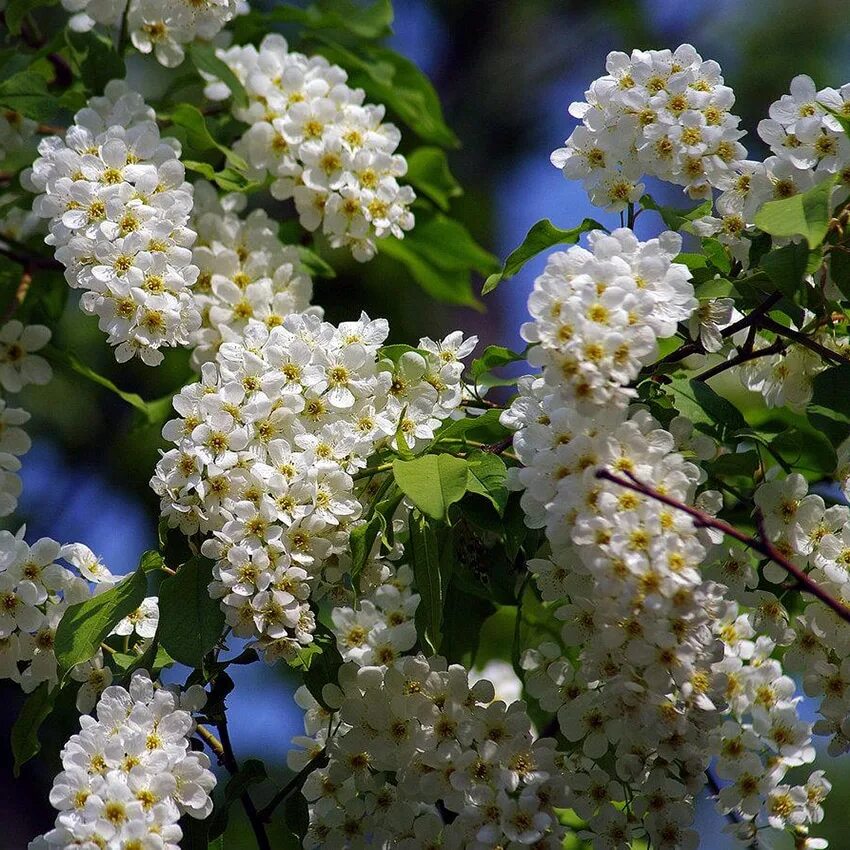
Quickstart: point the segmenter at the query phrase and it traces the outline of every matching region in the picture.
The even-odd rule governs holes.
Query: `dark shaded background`
[[[503,258],[537,219],[548,217],[561,227],[571,227],[589,213],[607,225],[619,222],[590,207],[579,185],[567,183],[547,158],[575,126],[566,109],[603,70],[607,51],[669,47],[691,41],[705,58],[717,58],[737,95],[737,110],[750,134],[744,141],[753,157],[763,156],[754,127],[796,73],[809,73],[819,85],[839,86],[850,77],[847,5],[837,0],[762,0],[756,4],[723,0],[645,0],[641,2],[578,2],[567,0],[396,0],[396,33],[391,43],[427,71],[443,99],[447,120],[464,144],[450,155],[450,164],[467,193],[452,210],[484,245]],[[83,541],[99,553],[117,574],[134,568],[141,552],[154,545],[158,505],[147,484],[160,444],[156,431],[138,425],[131,410],[112,394],[61,371],[48,387],[25,390],[19,403],[34,413],[29,429],[36,445],[24,459],[21,513],[5,525],[13,530],[26,520],[30,542],[45,534],[64,542]],[[487,312],[440,308],[380,257],[365,268],[339,258],[339,277],[317,282],[315,299],[333,322],[354,316],[361,310],[390,318],[393,341],[411,341],[460,327],[479,334],[483,342],[519,346],[517,329],[525,314],[525,298],[544,261],[540,258],[487,299]],[[48,728],[44,757],[27,764],[19,780],[13,779],[7,735],[23,698],[16,686],[0,683],[0,723],[4,732],[0,753],[0,850],[19,848],[52,823],[53,813],[46,801],[62,731]],[[283,670],[258,666],[238,669],[236,693],[229,699],[234,745],[240,757],[261,753],[267,761],[283,763],[289,738],[300,730],[300,717]],[[175,368],[117,367],[93,319],[84,318],[72,302],[58,330],[57,342],[126,389],[154,399],[176,387]],[[836,787],[826,804],[828,829],[821,830],[838,850],[850,847],[842,821],[850,799],[849,771],[825,756],[821,757]],[[728,847],[721,820],[704,801],[698,809],[705,847],[714,850]],[[252,846],[236,814],[225,846],[239,850]],[[648,186],[657,199],[687,205],[675,188]],[[160,73],[150,62],[131,68],[131,78]],[[639,231],[647,236],[657,225],[649,214],[641,217]]]

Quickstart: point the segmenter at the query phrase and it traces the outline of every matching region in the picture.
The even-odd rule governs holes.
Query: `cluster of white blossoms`
[[[84,32],[98,25],[115,28],[119,26],[126,15],[127,31],[135,47],[145,55],[153,52],[157,60],[166,67],[175,67],[184,60],[185,46],[197,39],[209,41],[215,38],[225,25],[237,14],[247,11],[248,7],[246,0],[128,0],[114,0],[62,0],[62,6],[73,14],[69,22],[71,29]]]
[[[63,770],[54,781],[49,801],[59,811],[54,829],[29,844],[30,850],[85,848],[178,850],[183,833],[177,821],[184,815],[200,819],[207,817],[214,807],[210,795],[216,783],[207,755],[191,750],[189,738],[196,728],[191,713],[202,707],[206,696],[199,685],[182,692],[155,686],[145,671],[135,671],[128,689],[112,685],[101,694],[95,717],[81,716],[81,731],[70,738],[61,752]]]
[[[840,188],[850,182],[850,143],[835,113],[844,118],[850,117],[850,83],[838,89],[826,88],[818,91],[811,77],[800,75],[792,80],[789,92],[769,107],[769,117],[758,124],[758,134],[774,154],[761,162],[741,159],[715,184],[722,191],[716,200],[716,214],[698,219],[693,224],[700,235],[716,236],[743,265],[747,267],[751,241],[745,234],[752,231],[755,214],[765,202],[793,196],[837,175]]]
[[[410,566],[402,565],[396,568],[388,561],[376,558],[359,574],[360,592],[355,607],[336,605],[331,612],[333,631],[343,660],[361,666],[391,665],[399,656],[413,648],[417,640],[414,618],[421,597],[413,591],[413,574]]]
[[[596,331],[592,315],[606,318],[623,303],[623,294],[605,305],[611,278],[594,269],[588,280],[602,282],[600,293],[569,272],[591,255],[575,247],[555,261],[568,272],[553,276],[551,261],[528,300],[535,328],[525,327],[524,337],[545,351],[530,351],[529,361],[543,366],[542,376],[520,379],[518,396],[501,420],[515,431],[514,448],[522,466],[510,471],[530,527],[545,527],[552,555],[529,562],[543,600],[558,604],[562,646],[550,642],[525,653],[526,687],[546,711],[556,714],[561,733],[581,750],[566,781],[570,805],[586,817],[595,847],[625,848],[633,838],[648,837],[654,847],[696,847],[691,798],[702,789],[711,757],[733,748],[729,722],[746,731],[748,760],[742,758],[738,774],[724,762],[722,809],[735,812],[749,831],[764,826],[799,829],[817,818],[815,809],[786,805],[785,791],[796,801],[802,791],[781,785],[787,768],[812,760],[811,727],[799,720],[793,686],[770,703],[758,687],[777,681],[782,668],[768,656],[783,635],[761,639],[759,656],[739,645],[734,628],[738,609],[725,600],[729,589],[702,576],[700,568],[723,536],[695,526],[689,515],[597,476],[598,469],[643,482],[675,500],[714,514],[723,503],[719,493],[699,489],[706,476],[684,453],[699,461],[714,458],[718,447],[679,416],[665,430],[645,409],[628,407],[624,384],[635,377],[643,359],[627,370],[607,372],[607,392],[576,394],[576,375],[594,371],[601,359],[587,354],[588,331],[613,333],[606,325]],[[645,358],[655,356],[653,321],[664,308],[679,309],[681,322],[697,304],[686,290],[687,276],[677,276],[679,297],[661,296],[656,306],[635,314],[634,324],[647,323]],[[751,625],[744,638],[766,630],[769,612],[784,611],[777,599],[754,592],[742,600],[752,610],[740,620]],[[616,231],[615,238],[594,234],[594,255],[601,240],[608,246],[608,267],[614,266],[619,242],[627,258],[635,255],[637,242],[629,231]],[[620,291],[652,292],[647,270],[622,264],[632,279],[619,285]],[[576,280],[588,299],[581,315],[565,306],[576,300]],[[757,790],[746,796],[744,775],[757,777]],[[573,345],[574,357],[564,368],[564,345]],[[628,814],[607,801],[628,801]],[[668,257],[648,267],[667,269]]]
[[[592,409],[601,403],[624,407],[632,394],[624,387],[637,376],[641,367],[657,359],[657,339],[674,336],[678,323],[689,318],[697,305],[688,267],[672,261],[681,252],[681,236],[670,231],[641,244],[632,231],[623,227],[610,234],[595,230],[588,236],[589,250],[576,246],[549,256],[545,271],[535,282],[528,308],[534,320],[521,326],[522,338],[535,346],[528,355],[530,364],[543,367],[547,381],[556,383],[580,409]]]
[[[72,287],[85,290],[79,303],[86,313],[97,316],[110,344],[117,345],[116,356],[121,363],[137,355],[150,366],[162,361],[161,347],[187,345],[191,334],[200,327],[200,317],[190,290],[199,275],[190,250],[196,234],[187,226],[192,204],[192,186],[185,181],[178,142],[160,137],[153,110],[121,81],[110,82],[103,97],[91,98],[86,108],[77,113],[64,139],[49,136],[39,144],[39,157],[22,177],[23,185],[39,194],[32,205],[35,212],[50,223],[46,243],[55,247],[55,256],[65,267],[65,277]]]
[[[282,324],[287,315],[307,311],[312,295],[312,281],[300,261],[297,247],[280,243],[276,225],[264,210],[258,209],[243,217],[246,200],[245,195],[231,194],[220,198],[214,186],[200,180],[195,186],[194,204],[190,226],[198,233],[193,249],[193,262],[201,270],[192,292],[202,318],[201,328],[191,335],[190,344],[194,347],[193,360],[196,366],[214,358],[222,341],[237,341],[251,319],[262,321],[269,328]],[[311,310],[319,315],[320,309],[315,307]]]
[[[690,44],[672,50],[634,50],[630,56],[620,52],[609,53],[606,64],[608,74],[594,81],[586,93],[586,102],[571,103],[570,114],[582,121],[565,143],[565,147],[554,151],[550,160],[570,179],[581,179],[595,205],[616,211],[638,201],[643,193],[642,176],[651,176],[685,187],[691,197],[710,197],[711,191],[729,172],[731,164],[744,158],[746,151],[739,141],[745,132],[737,128],[741,120],[730,112],[735,100],[732,90],[724,84],[716,61],[704,61]]]
[[[233,115],[251,126],[234,148],[247,160],[257,179],[272,175],[271,194],[278,199],[293,199],[302,225],[312,232],[321,227],[332,247],[348,247],[357,261],[370,260],[376,252],[375,240],[392,235],[399,239],[414,226],[414,217],[409,208],[415,197],[412,187],[398,183],[407,171],[406,159],[396,152],[401,136],[396,126],[384,122],[384,106],[364,104],[364,91],[346,86],[347,72],[319,57],[290,52],[284,37],[273,33],[264,39],[258,49],[252,45],[235,46],[217,53],[245,86],[249,100],[248,107],[233,106]],[[205,91],[210,99],[225,99],[230,91],[222,81],[213,80]]]
[[[554,809],[565,805],[564,759],[551,739],[534,739],[524,703],[494,701],[494,687],[484,679],[471,686],[465,668],[421,655],[401,657],[388,666],[343,665],[337,685],[325,685],[322,697],[332,711],[320,706],[303,688],[297,697],[306,710],[306,737],[294,739],[303,749],[290,752],[289,767],[299,771],[324,750],[328,764],[309,773],[301,790],[310,805],[310,825],[302,845],[306,848],[337,848],[363,846],[417,850],[424,847],[464,848],[468,850],[502,847],[559,850],[566,834]]]
[[[315,620],[307,599],[339,584],[346,571],[347,538],[362,509],[352,475],[365,468],[368,458],[382,443],[393,444],[397,434],[411,447],[433,437],[434,431],[461,403],[461,361],[476,343],[457,332],[439,343],[423,338],[417,350],[405,351],[397,360],[379,359],[379,348],[388,334],[387,321],[362,318],[335,326],[309,314],[292,314],[275,328],[251,319],[241,340],[221,344],[216,361],[203,364],[200,382],[185,387],[173,400],[179,417],[165,424],[163,436],[176,447],[163,454],[150,485],[161,498],[162,515],[186,534],[204,534],[203,553],[215,561],[212,595],[221,599],[228,622],[237,636],[256,638],[268,661],[312,642]]]
[[[52,376],[52,370],[44,358],[34,353],[42,349],[50,340],[51,332],[45,325],[25,325],[14,319],[0,326],[0,388],[6,393],[16,394],[28,385],[43,385],[48,383]],[[10,515],[15,510],[22,488],[21,480],[17,474],[21,467],[20,457],[31,448],[31,440],[21,426],[29,421],[30,414],[22,408],[9,406],[6,399],[0,394],[0,517]]]
[[[57,661],[54,652],[55,633],[62,616],[69,606],[82,602],[112,587],[119,581],[88,547],[80,543],[62,545],[49,538],[42,538],[31,545],[25,543],[23,527],[16,535],[0,530],[0,678],[17,682],[27,694],[46,681],[51,689],[58,683]],[[90,661],[75,666],[71,672],[72,678],[82,683],[77,700],[78,710],[85,712],[91,709],[101,691],[111,683],[111,673],[100,653]],[[130,636],[135,633],[143,640],[153,637],[158,619],[158,606],[155,598],[149,597],[111,633]]]

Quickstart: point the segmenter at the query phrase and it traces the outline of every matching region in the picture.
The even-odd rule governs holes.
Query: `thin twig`
[[[781,340],[777,340],[769,346],[758,350],[742,351],[733,357],[698,375],[693,379],[702,382],[704,382],[727,370],[750,361],[781,352],[784,347]]]
[[[273,812],[290,794],[300,789],[309,774],[325,765],[328,761],[327,751],[323,750],[315,756],[282,788],[278,791],[265,807],[258,812],[259,819],[266,823],[270,822]]]
[[[271,845],[263,822],[259,817],[256,807],[249,793],[246,789],[240,796],[241,803],[254,833],[259,850],[271,850]],[[230,739],[225,715],[222,713],[221,717],[217,724],[223,751],[223,764],[231,775],[236,775],[240,769],[234,753]]]
[[[692,517],[696,526],[700,528],[713,528],[720,531],[776,563],[797,580],[801,590],[816,598],[832,610],[844,621],[850,623],[850,609],[815,582],[801,569],[782,554],[764,534],[763,517],[757,511],[756,519],[760,537],[756,538],[746,534],[728,523],[658,491],[641,482],[629,473],[625,473],[626,477],[616,475],[605,469],[599,469],[596,473],[597,478],[609,481],[644,495],[670,507],[680,510]]]
[[[764,329],[789,339],[819,354],[823,359],[837,363],[850,364],[850,358],[828,348],[805,334],[783,325],[766,316],[760,320],[760,326]]]

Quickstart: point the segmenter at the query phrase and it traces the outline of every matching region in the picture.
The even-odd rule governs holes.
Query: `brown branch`
[[[763,519],[760,513],[756,512],[756,517],[760,538],[750,536],[726,522],[649,487],[629,473],[625,473],[626,477],[617,476],[604,468],[596,471],[596,478],[609,481],[653,499],[668,506],[682,511],[692,517],[697,528],[712,528],[720,531],[774,562],[795,578],[803,591],[816,598],[832,610],[844,621],[850,623],[850,609],[815,582],[800,568],[782,554],[764,534]]]
[[[760,326],[764,329],[789,339],[819,354],[825,360],[835,363],[850,364],[850,359],[828,348],[800,331],[782,325],[769,317],[765,316],[760,321]]]
[[[225,717],[217,723],[220,739],[204,726],[198,725],[196,729],[197,733],[207,744],[218,760],[232,776],[238,773],[239,767],[233,751]],[[259,850],[271,850],[271,846],[262,821],[259,817],[255,804],[246,789],[239,797],[254,832]]]
[[[270,822],[273,813],[277,807],[281,803],[291,794],[302,787],[303,783],[312,771],[325,766],[329,760],[325,748],[310,760],[283,788],[278,791],[265,807],[258,812],[259,819],[266,823]]]
[[[780,352],[785,348],[781,340],[776,340],[775,342],[763,349],[753,350],[748,351],[742,350],[735,356],[719,364],[696,376],[694,380],[704,382],[729,369],[747,362]]]

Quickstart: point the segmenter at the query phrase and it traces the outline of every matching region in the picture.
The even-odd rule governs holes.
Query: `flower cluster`
[[[88,547],[79,543],[62,545],[49,538],[42,538],[32,545],[26,544],[23,529],[16,535],[0,530],[0,677],[19,683],[25,692],[30,692],[46,681],[51,688],[58,683],[57,661],[54,652],[55,633],[62,616],[69,606],[83,601],[110,588],[119,581]],[[111,670],[103,664],[102,653],[93,659],[75,666],[71,672],[72,678],[83,683],[78,693],[77,706],[81,712],[89,712],[103,688],[111,683]],[[155,598],[147,598],[139,609],[120,623],[112,633],[129,636],[135,632],[141,639],[152,638],[158,618],[158,606]]]
[[[657,339],[673,336],[678,323],[687,319],[697,305],[688,267],[672,261],[681,250],[681,236],[669,231],[657,238],[641,244],[630,229],[621,228],[610,234],[594,230],[589,236],[590,251],[577,246],[550,256],[545,271],[535,282],[528,308],[534,320],[522,326],[522,337],[534,345],[528,362],[545,367],[544,374],[582,408],[603,404],[626,405],[631,394],[625,387],[637,375],[641,367],[657,358]]]
[[[201,326],[190,288],[198,277],[198,268],[192,264],[191,247],[195,234],[187,225],[192,205],[192,188],[185,180],[177,142],[160,138],[153,110],[122,83],[114,80],[107,86],[105,96],[94,98],[76,116],[64,139],[49,137],[39,143],[39,157],[22,179],[27,187],[40,194],[34,201],[33,211],[50,222],[46,242],[55,247],[56,258],[65,266],[65,277],[72,287],[85,290],[80,302],[83,311],[96,316],[110,343],[117,346],[116,358],[123,362],[137,355],[150,366],[162,361],[161,347],[188,344],[190,334]]]
[[[616,212],[639,200],[643,192],[642,176],[649,175],[686,188],[691,197],[710,197],[711,191],[729,172],[731,164],[743,159],[747,152],[738,140],[745,134],[738,127],[740,119],[730,112],[735,100],[732,90],[724,85],[719,66],[713,61],[703,61],[690,44],[672,50],[634,50],[630,56],[620,52],[609,53],[606,64],[608,74],[594,81],[586,93],[586,101],[571,104],[570,114],[582,121],[565,143],[565,147],[555,151],[550,159],[568,178],[582,180],[594,204]]]
[[[250,99],[247,108],[233,107],[234,116],[251,125],[234,149],[246,159],[259,179],[270,173],[274,179],[270,190],[276,199],[293,199],[303,226],[312,232],[320,227],[333,247],[347,246],[357,260],[367,261],[375,254],[375,240],[392,235],[400,239],[415,223],[409,208],[415,197],[411,187],[398,182],[408,168],[404,157],[395,153],[401,137],[396,127],[383,122],[384,107],[364,103],[364,91],[346,86],[347,74],[339,67],[328,63],[323,57],[290,52],[282,35],[267,35],[260,46],[235,46],[217,53],[243,83]],[[228,97],[229,89],[221,81],[212,81],[205,92],[212,100]]]
[[[30,850],[48,850],[52,848],[96,847],[116,850],[137,847],[178,850],[182,832],[177,820],[183,815],[201,819],[210,815],[213,805],[210,795],[216,783],[207,755],[191,750],[189,737],[195,729],[191,713],[204,705],[204,691],[197,685],[183,693],[155,686],[146,672],[136,671],[127,689],[112,685],[103,692],[97,706],[96,717],[81,716],[81,731],[71,737],[61,752],[63,771],[55,778],[49,802],[59,811],[54,829],[29,844]]]
[[[850,113],[850,84],[841,87],[818,90],[810,77],[801,74],[792,80],[789,92],[769,107],[769,117],[758,124],[758,134],[773,154],[761,162],[742,159],[734,164],[715,184],[721,191],[716,201],[716,214],[697,219],[694,224],[698,234],[715,236],[728,247],[734,257],[747,267],[751,241],[746,236],[747,231],[752,231],[755,214],[765,202],[790,197],[838,174],[840,186],[846,185],[850,176],[850,143],[836,115],[846,118]]]
[[[552,261],[537,282],[529,304],[534,326],[525,328],[525,338],[539,346],[528,359],[544,368],[541,376],[521,379],[519,395],[501,420],[515,431],[514,449],[523,466],[511,473],[530,527],[545,527],[552,555],[529,561],[543,601],[554,603],[563,646],[548,642],[525,654],[526,686],[544,709],[555,713],[563,736],[581,747],[568,780],[568,804],[589,820],[590,836],[598,846],[624,847],[631,838],[648,836],[655,847],[695,846],[691,800],[704,784],[711,755],[725,752],[734,728],[744,735],[751,758],[742,760],[739,774],[724,763],[722,778],[730,780],[719,802],[749,827],[796,827],[814,819],[813,810],[794,807],[781,817],[786,791],[796,801],[801,789],[781,784],[787,768],[812,760],[811,728],[797,717],[798,698],[783,690],[772,703],[759,704],[759,687],[781,676],[781,667],[768,656],[785,633],[761,639],[759,655],[738,642],[734,625],[765,632],[769,615],[763,609],[783,611],[775,597],[757,593],[741,596],[750,611],[738,621],[736,604],[727,602],[728,588],[702,576],[700,568],[723,537],[696,526],[688,515],[609,480],[599,480],[598,470],[650,484],[656,491],[714,514],[722,505],[720,493],[698,490],[704,479],[703,470],[685,458],[712,459],[718,446],[677,417],[664,429],[645,409],[628,408],[623,385],[635,377],[642,361],[627,370],[607,370],[607,393],[576,393],[576,375],[595,368],[594,358],[587,358],[587,327],[594,328],[592,314],[606,317],[623,303],[623,294],[605,304],[610,278],[595,268],[587,280],[602,282],[598,294],[595,286],[572,276],[570,258],[590,262],[583,248],[558,256],[558,264],[571,270],[559,276],[551,274]],[[653,357],[656,315],[666,307],[679,311],[671,326],[685,319],[697,304],[685,288],[687,276],[679,276],[678,298],[668,294],[644,314],[635,314],[635,325],[650,325],[644,357]],[[574,299],[575,280],[581,280],[589,322],[564,321],[564,306]],[[617,231],[611,238],[594,234],[594,254],[601,239],[616,260],[618,241],[635,253],[638,243],[628,231]],[[739,782],[741,776],[754,776],[758,787],[749,797],[737,794],[748,782]],[[566,369],[562,360],[565,343],[578,353]],[[620,290],[644,290],[634,284],[639,271]],[[627,813],[605,801],[628,801]]]
[[[216,562],[211,593],[221,599],[228,621],[237,636],[258,638],[269,660],[312,642],[315,623],[307,598],[339,583],[345,571],[347,537],[361,510],[353,477],[382,442],[393,442],[397,433],[411,446],[430,437],[461,401],[461,361],[475,343],[456,332],[440,343],[423,338],[418,350],[406,351],[395,361],[379,359],[379,347],[389,333],[386,321],[362,319],[334,326],[311,314],[291,314],[275,328],[251,319],[242,340],[221,344],[216,361],[204,364],[200,382],[184,388],[173,400],[179,417],[166,424],[162,435],[176,446],[162,456],[151,484],[161,498],[162,515],[188,535],[199,531],[207,537],[201,551]]]
[[[262,321],[270,328],[281,324],[287,315],[307,311],[312,294],[312,281],[301,264],[297,248],[280,242],[275,224],[264,210],[257,209],[242,217],[246,202],[245,196],[234,194],[220,198],[212,185],[202,181],[196,183],[191,226],[198,234],[193,250],[193,262],[201,270],[192,292],[202,317],[202,327],[190,337],[190,344],[195,348],[193,361],[196,365],[214,358],[222,341],[237,341],[250,319]]]
[[[328,764],[309,773],[302,790],[310,805],[310,825],[304,841],[304,848],[362,846],[366,845],[413,850],[427,846],[474,850],[496,847],[561,848],[565,834],[553,807],[565,806],[563,758],[552,739],[534,739],[524,703],[493,701],[494,687],[484,679],[470,686],[465,668],[421,655],[401,657],[388,666],[342,666],[338,685],[325,685],[323,698],[332,709],[332,717],[302,689],[298,700],[307,710],[305,718],[306,737],[294,740],[305,749],[290,752],[289,767],[299,771],[324,750]]]
[[[10,320],[0,327],[0,387],[7,393],[17,393],[30,384],[43,385],[49,382],[52,376],[52,370],[44,358],[34,353],[42,349],[52,336],[50,330],[42,325],[24,326],[19,320]],[[21,408],[8,406],[7,402],[0,394],[0,516],[7,516],[15,510],[22,485],[17,473],[21,467],[19,457],[29,451],[31,444],[30,438],[20,426],[25,424],[30,418],[29,412]]]
[[[409,566],[405,565],[395,568],[387,561],[374,560],[359,575],[361,592],[356,607],[337,605],[332,610],[331,615],[338,648],[344,661],[363,666],[389,665],[402,654],[412,649],[417,640],[414,616],[420,601],[420,595],[412,591],[413,575]]]
[[[159,62],[166,67],[175,67],[183,61],[185,53],[184,46],[197,39],[211,41],[236,14],[247,11],[246,0],[128,0],[113,0],[62,0],[63,7],[73,13],[68,25],[75,31],[88,31],[98,24],[110,28],[118,27],[125,16],[127,29],[133,44],[141,52],[147,54],[153,52]]]

